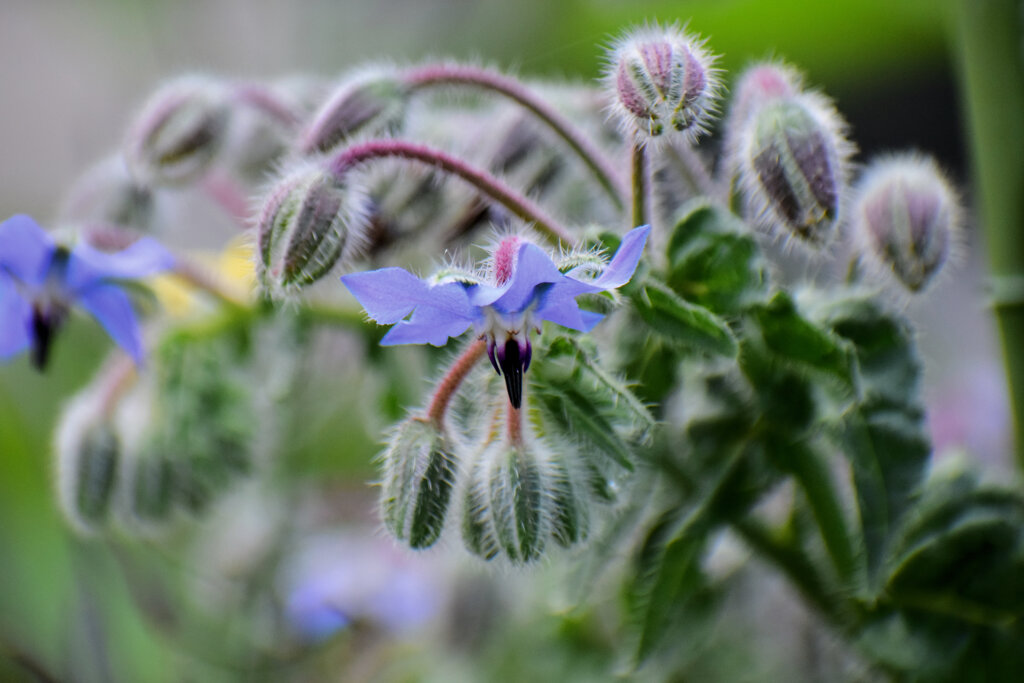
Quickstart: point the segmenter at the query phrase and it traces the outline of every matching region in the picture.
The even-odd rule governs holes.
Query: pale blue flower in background
[[[149,276],[173,267],[174,259],[167,250],[152,238],[139,239],[123,251],[112,253],[100,251],[81,240],[71,248],[58,243],[29,216],[16,215],[0,224],[0,359],[7,359],[31,347],[33,364],[41,370],[45,367],[54,335],[73,305],[83,308],[102,325],[111,338],[139,364],[143,359],[143,349],[139,327],[130,299],[117,282]]]

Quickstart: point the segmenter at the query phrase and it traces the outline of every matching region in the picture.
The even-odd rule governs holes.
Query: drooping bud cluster
[[[131,171],[142,182],[155,185],[182,185],[193,181],[204,173],[224,142],[231,112],[229,94],[223,84],[200,77],[183,77],[159,89],[145,105],[127,141],[126,157]]]
[[[257,271],[258,279],[265,292],[275,298],[313,283],[328,273],[340,259],[359,253],[366,240],[366,200],[359,186],[352,181],[352,173],[341,180],[327,170],[313,165],[301,166],[281,179],[269,194],[258,219],[258,252]]]
[[[865,171],[855,189],[852,204],[852,230],[859,252],[882,270],[889,271],[908,291],[917,292],[926,287],[949,257],[957,241],[962,213],[954,190],[932,159],[916,155],[900,155],[874,161]]]
[[[239,378],[233,359],[231,345],[220,339],[198,344],[171,343],[162,348],[155,364],[157,377],[138,382],[122,372],[124,365],[102,372],[96,383],[71,403],[61,418],[57,442],[57,489],[62,508],[75,529],[90,534],[116,525],[130,532],[159,531],[178,518],[202,513],[253,468],[255,421],[250,387]]]
[[[704,133],[715,111],[720,84],[717,70],[713,67],[715,59],[704,47],[703,42],[686,35],[680,28],[652,26],[630,33],[616,42],[610,51],[606,78],[608,90],[615,94],[613,110],[628,132],[635,132],[641,139],[658,137],[664,134],[684,134],[690,141]]]
[[[340,82],[315,115],[303,135],[298,147],[303,154],[326,152],[358,134],[385,135],[392,132],[400,124],[405,113],[408,91],[391,68],[368,68],[356,72]]]
[[[788,68],[772,64],[753,66],[740,78],[726,132],[727,163],[731,173],[736,174],[745,199],[749,216],[769,229],[781,228],[804,244],[817,247],[827,242],[839,221],[852,147],[846,138],[846,126],[830,102],[820,94],[803,90],[798,76]]]

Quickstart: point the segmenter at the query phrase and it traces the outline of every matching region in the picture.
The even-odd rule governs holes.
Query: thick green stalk
[[[969,128],[976,195],[980,201],[980,222],[988,249],[994,310],[999,326],[1008,376],[1016,433],[1016,454],[1018,467],[1024,470],[1024,301],[1024,54],[1022,46],[1022,9],[1019,0],[957,0],[955,18],[960,48],[961,76]]]

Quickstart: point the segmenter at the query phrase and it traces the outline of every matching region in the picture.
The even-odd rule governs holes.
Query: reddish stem
[[[264,86],[256,84],[244,84],[236,87],[234,91],[234,97],[236,101],[246,104],[263,113],[287,127],[292,127],[300,122],[300,118],[296,111],[285,103],[271,91]]]
[[[523,441],[522,424],[522,410],[515,408],[510,401],[507,405],[507,434],[510,444],[517,447],[522,445]]]
[[[132,385],[137,377],[135,363],[129,356],[119,354],[104,370],[98,394],[98,400],[103,418],[107,419],[111,418],[118,401]]]
[[[471,344],[459,355],[438,384],[428,408],[427,415],[437,428],[441,427],[445,412],[452,397],[465,378],[484,354],[486,343],[484,339],[478,339]]]
[[[243,229],[249,229],[252,225],[250,218],[250,203],[246,195],[232,177],[221,171],[213,171],[205,175],[201,182],[201,189],[219,206]]]
[[[389,157],[417,161],[463,179],[485,196],[502,205],[522,220],[533,223],[535,228],[556,244],[574,245],[575,240],[569,232],[539,206],[511,188],[486,171],[479,169],[448,153],[426,146],[400,140],[380,139],[355,144],[341,151],[330,162],[329,168],[339,178],[354,167],[372,160]]]
[[[618,174],[601,151],[595,146],[567,119],[519,81],[502,74],[472,66],[449,64],[432,64],[410,69],[403,74],[403,82],[413,89],[435,86],[458,85],[477,87],[502,95],[517,103],[535,115],[566,142],[569,146],[590,169],[616,206],[622,210],[627,191]]]

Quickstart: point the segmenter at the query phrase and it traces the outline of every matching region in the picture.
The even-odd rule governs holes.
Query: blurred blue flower
[[[115,281],[141,278],[173,267],[173,256],[152,238],[142,238],[119,253],[105,253],[81,241],[71,248],[58,244],[28,215],[16,215],[0,224],[0,359],[5,359],[31,347],[33,365],[40,369],[45,367],[53,337],[73,305],[83,308],[101,324],[112,339],[138,363],[142,361],[143,351],[139,327],[128,296]]]
[[[516,408],[520,406],[522,374],[529,368],[532,352],[529,336],[530,330],[540,331],[540,323],[547,321],[586,333],[603,318],[601,314],[581,310],[575,300],[579,295],[617,288],[629,281],[638,263],[650,231],[650,226],[641,226],[625,234],[617,252],[596,279],[581,278],[584,267],[562,273],[547,251],[517,236],[504,238],[494,251],[491,263],[491,282],[458,280],[427,282],[398,267],[345,275],[341,279],[374,321],[394,325],[382,340],[381,345],[420,344],[444,345],[448,339],[463,334],[471,325],[487,343],[488,354],[496,371],[504,375],[510,399]]]
[[[437,565],[427,557],[404,554],[388,542],[364,533],[342,533],[314,537],[291,559],[290,574],[285,585],[285,615],[292,631],[304,641],[314,643],[326,640],[354,622],[369,623],[393,636],[407,635],[429,624],[441,614],[447,588]]]

